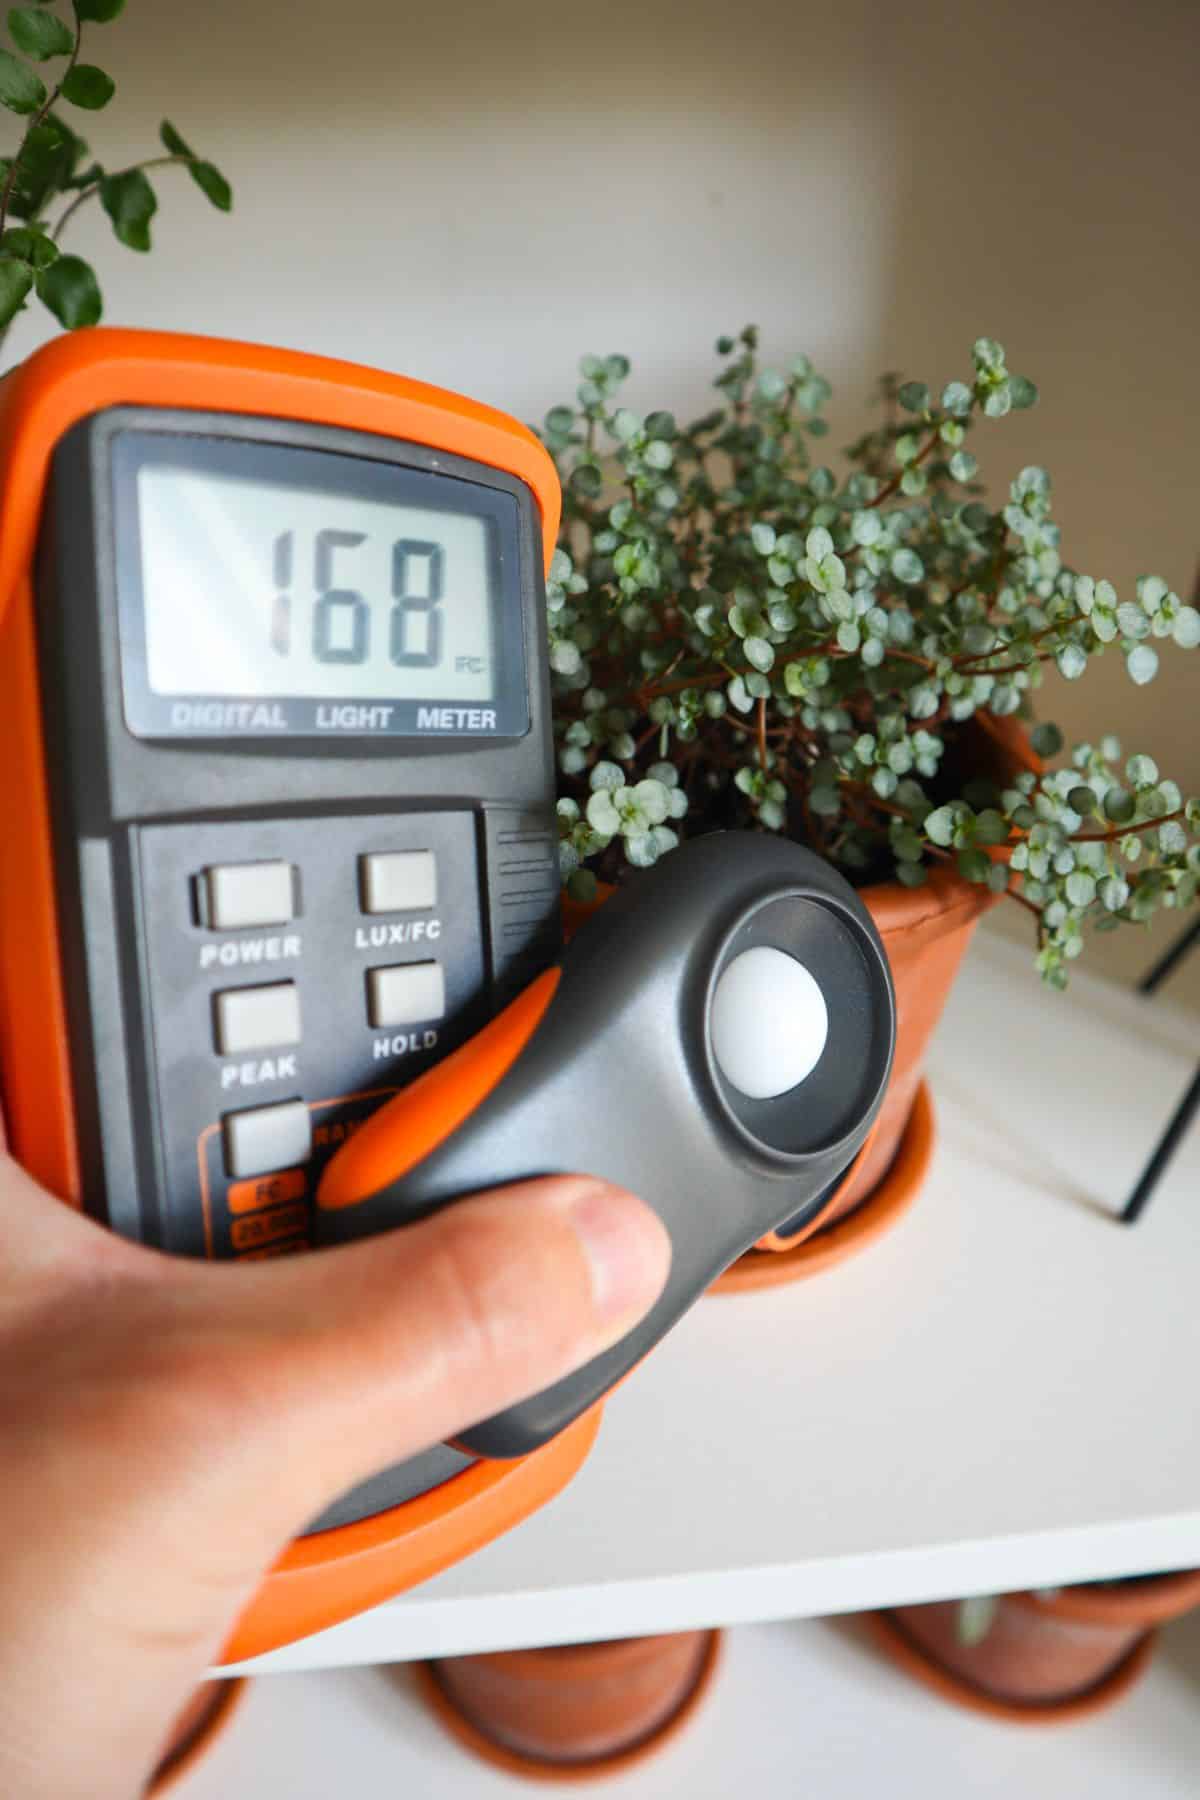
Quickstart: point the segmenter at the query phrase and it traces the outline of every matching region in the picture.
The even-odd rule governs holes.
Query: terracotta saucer
[[[980,1688],[927,1655],[885,1611],[863,1615],[877,1643],[900,1668],[942,1698],[969,1709],[1000,1720],[1027,1725],[1066,1723],[1090,1716],[1117,1703],[1148,1670],[1157,1641],[1157,1629],[1148,1630],[1125,1656],[1091,1688],[1058,1700],[1023,1701],[1007,1699]]]
[[[819,1229],[790,1251],[748,1251],[708,1288],[710,1294],[740,1293],[798,1281],[820,1273],[857,1254],[894,1225],[908,1211],[926,1179],[936,1139],[935,1115],[928,1083],[921,1082],[896,1155],[886,1176],[860,1206],[824,1230]]]
[[[703,1654],[689,1689],[673,1711],[649,1732],[621,1748],[586,1760],[556,1761],[520,1752],[496,1741],[461,1710],[443,1686],[434,1663],[415,1664],[412,1669],[422,1696],[446,1730],[465,1748],[483,1760],[512,1774],[539,1781],[578,1782],[618,1774],[655,1755],[683,1730],[707,1698],[720,1661],[725,1633],[719,1629],[708,1632]]]

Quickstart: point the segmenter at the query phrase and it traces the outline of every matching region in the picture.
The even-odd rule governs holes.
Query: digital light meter
[[[607,901],[562,957],[543,583],[558,524],[558,477],[543,447],[514,421],[439,390],[318,358],[190,338],[96,331],[58,340],[0,383],[0,1077],[13,1154],[51,1190],[127,1235],[175,1253],[216,1259],[269,1257],[401,1226],[496,1183],[569,1170],[619,1181],[655,1206],[672,1239],[672,1268],[659,1302],[619,1343],[559,1383],[346,1494],[286,1552],[235,1630],[226,1659],[247,1657],[332,1623],[427,1577],[526,1516],[570,1479],[594,1437],[600,1402],[740,1252],[814,1221],[866,1142],[892,1068],[896,1010],[886,957],[867,910],[840,875],[808,849],[766,835],[716,834],[688,843]]]
[[[128,1236],[186,1256],[259,1259],[306,1247],[320,1167],[373,1109],[477,1029],[552,959],[559,941],[559,897],[544,629],[544,571],[558,527],[559,488],[551,460],[523,426],[438,389],[311,356],[186,337],[97,330],[58,339],[0,383],[0,1075],[12,1153],[54,1192]],[[450,1450],[375,1484],[278,1573],[293,1598],[244,1650],[323,1624],[463,1553],[559,1486],[581,1455],[586,1431],[536,1471],[478,1467]],[[473,1523],[443,1532],[462,1507]]]

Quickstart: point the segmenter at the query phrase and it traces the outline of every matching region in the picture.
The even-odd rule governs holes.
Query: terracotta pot
[[[877,1188],[893,1163],[922,1079],[928,1048],[977,924],[998,898],[987,889],[966,882],[949,868],[934,867],[924,888],[909,889],[896,882],[869,887],[860,892],[884,943],[892,971],[897,1003],[897,1039],[892,1075],[873,1135],[851,1174],[818,1222],[822,1231],[855,1209]]]
[[[609,1774],[660,1747],[692,1714],[708,1690],[716,1663],[721,1634],[709,1631],[694,1632],[438,1660],[425,1665],[420,1677],[426,1697],[445,1724],[461,1742],[488,1760],[515,1771],[548,1778]]]
[[[819,1214],[791,1238],[769,1235],[712,1285],[715,1292],[735,1292],[801,1279],[856,1253],[904,1214],[919,1189],[933,1152],[934,1134],[932,1107],[923,1079],[928,1048],[976,926],[1001,897],[960,877],[952,867],[937,865],[922,888],[910,889],[895,881],[868,886],[859,891],[882,937],[891,966],[897,1001],[897,1040],[891,1080],[871,1136],[844,1180]],[[1038,772],[1043,765],[1030,748],[1024,728],[1013,718],[994,720],[980,714],[965,739],[971,774],[1003,784],[1022,768]],[[565,899],[563,913],[568,939],[613,891],[601,883],[596,899],[586,906]],[[779,1260],[774,1268],[761,1266],[765,1254]]]
[[[184,1776],[208,1750],[231,1720],[248,1684],[245,1677],[206,1683],[194,1691],[174,1722],[146,1792],[146,1800],[156,1800]]]
[[[1188,1571],[1116,1585],[1085,1585],[1045,1595],[1024,1592],[1000,1596],[991,1624],[978,1642],[967,1645],[958,1639],[958,1602],[896,1608],[876,1616],[876,1631],[894,1658],[925,1684],[958,1703],[1010,1718],[1063,1720],[1094,1712],[1120,1698],[1148,1665],[1158,1625],[1200,1604],[1200,1571]]]
[[[910,890],[898,882],[876,884],[859,890],[885,945],[893,976],[897,1005],[897,1041],[890,1085],[871,1135],[846,1178],[822,1211],[792,1238],[772,1235],[741,1259],[715,1286],[722,1292],[804,1278],[855,1254],[901,1216],[918,1192],[932,1155],[934,1132],[931,1101],[923,1079],[928,1048],[977,924],[1001,897],[962,879],[951,866],[934,866],[924,887]],[[1019,770],[1040,771],[1042,764],[1032,751],[1023,727],[1014,719],[993,720],[982,715],[973,720],[967,744],[971,774],[1003,785]],[[784,1259],[781,1267],[770,1272],[756,1268],[763,1251]]]

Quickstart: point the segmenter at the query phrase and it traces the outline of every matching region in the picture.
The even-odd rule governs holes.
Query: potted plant
[[[1042,978],[1060,988],[1089,931],[1142,924],[1160,907],[1189,907],[1200,888],[1200,804],[1103,731],[1065,757],[1058,727],[1034,720],[1034,703],[1048,671],[1076,681],[1100,655],[1120,655],[1136,685],[1154,678],[1160,645],[1200,645],[1200,615],[1156,576],[1143,577],[1130,597],[1064,563],[1045,470],[1021,468],[998,506],[985,503],[970,434],[1037,400],[1032,381],[1009,372],[1003,347],[988,337],[975,342],[970,376],[940,388],[884,378],[882,421],[846,449],[836,468],[818,457],[830,387],[803,356],[784,369],[759,366],[755,329],[719,341],[718,405],[686,427],[665,410],[638,414],[620,402],[630,363],[623,356],[584,357],[575,399],[548,412],[542,432],[564,482],[564,524],[547,591],[560,781],[560,854],[569,920],[674,847],[681,835],[731,827],[783,832],[817,849],[859,886],[885,940],[897,985],[899,1031],[894,1079],[873,1137],[802,1243],[773,1258],[752,1252],[725,1280],[741,1286],[806,1273],[863,1242],[912,1197],[928,1156],[932,1126],[921,1074],[927,1045],[977,919],[1003,898],[1032,915]]]
[[[105,109],[115,94],[115,82],[103,68],[82,58],[89,25],[111,22],[123,11],[125,0],[72,0],[61,10],[42,3],[13,7],[6,17],[16,52],[0,46],[0,105],[27,121],[14,151],[0,159],[0,345],[32,294],[38,298],[68,330],[99,323],[103,300],[95,273],[88,261],[61,249],[62,235],[80,209],[98,199],[120,243],[142,253],[151,249],[150,224],[159,204],[148,173],[166,167],[183,167],[213,206],[228,212],[233,204],[230,184],[212,163],[196,155],[169,120],[160,127],[162,152],[113,171],[91,158],[88,145],[75,130],[70,117]]]
[[[448,1730],[476,1755],[515,1774],[569,1779],[616,1774],[663,1747],[695,1713],[709,1691],[719,1658],[721,1632],[698,1631],[434,1660],[420,1667],[418,1675],[425,1699]]]
[[[877,1639],[900,1666],[944,1697],[978,1711],[1021,1722],[1060,1722],[1084,1716],[1118,1700],[1148,1667],[1158,1627],[1200,1605],[1200,1571],[1191,1571],[897,1608],[871,1616]]]

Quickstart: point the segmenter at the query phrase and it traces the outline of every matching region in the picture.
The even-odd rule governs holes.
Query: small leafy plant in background
[[[197,156],[168,120],[160,128],[163,152],[112,172],[94,160],[63,109],[96,113],[112,101],[116,83],[102,67],[82,59],[86,26],[109,23],[122,12],[126,0],[73,0],[61,13],[50,3],[16,6],[7,12],[8,35],[16,50],[0,46],[0,105],[28,120],[14,153],[0,159],[0,345],[17,315],[34,294],[68,330],[99,322],[103,302],[95,272],[87,261],[60,248],[64,230],[80,208],[97,198],[110,218],[116,238],[130,249],[145,252],[151,248],[150,224],[159,204],[148,172],[168,166],[184,167],[212,204],[224,212],[233,206],[230,185],[214,164]]]
[[[1035,752],[1049,763],[1064,749],[1057,726],[1034,722],[1033,701],[1048,669],[1076,681],[1099,656],[1118,654],[1139,687],[1156,675],[1159,645],[1200,646],[1200,613],[1152,574],[1128,596],[1064,563],[1045,470],[1022,468],[999,507],[987,504],[968,439],[976,429],[1036,403],[1034,383],[1009,371],[1003,346],[988,337],[975,342],[970,377],[941,387],[883,379],[884,421],[849,447],[837,468],[818,457],[830,387],[803,355],[783,369],[760,366],[755,328],[735,338],[719,339],[718,405],[682,428],[668,411],[634,412],[619,397],[631,369],[625,356],[585,356],[574,401],[549,411],[542,434],[564,480],[564,521],[547,591],[560,781],[560,859],[565,882],[578,898],[671,850],[682,831],[750,825],[808,842],[858,883],[889,878],[917,887],[935,862],[1013,898],[1035,916],[1041,974],[1060,988],[1090,926],[1104,930],[1194,902],[1200,887],[1200,808],[1143,753],[1125,757],[1115,737],[1103,732],[1042,773],[1022,772],[1001,788],[979,779],[970,735],[982,717],[1027,719]]]

